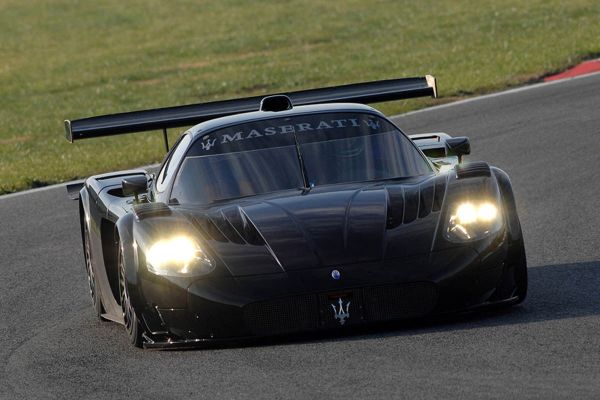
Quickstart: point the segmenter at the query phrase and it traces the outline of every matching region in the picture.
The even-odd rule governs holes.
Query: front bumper
[[[514,260],[509,260],[509,245],[504,241],[500,241],[480,253],[467,246],[444,250],[420,257],[366,264],[357,264],[287,272],[266,275],[201,279],[186,286],[154,279],[142,281],[142,287],[146,305],[141,317],[146,326],[148,347],[183,347],[199,345],[206,342],[276,335],[350,327],[367,323],[406,319],[471,309],[492,304],[516,302],[513,277]],[[341,278],[335,281],[330,274],[334,268],[340,271]],[[342,323],[340,315],[349,314]]]
[[[264,336],[253,336],[229,338],[201,338],[189,339],[175,338],[168,336],[159,337],[152,335],[144,334],[144,348],[149,349],[186,349],[212,345],[231,344],[233,340],[240,341],[248,341],[264,337]],[[432,313],[431,316],[442,315],[463,312],[471,312],[486,308],[503,307],[513,305],[520,302],[520,298],[516,295],[499,300],[491,300],[462,309],[439,313]],[[276,335],[271,332],[269,335],[275,337]]]

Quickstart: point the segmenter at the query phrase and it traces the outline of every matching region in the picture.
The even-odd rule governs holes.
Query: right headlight
[[[214,270],[214,264],[194,239],[186,236],[176,236],[169,239],[160,240],[154,243],[149,249],[146,255],[147,266],[149,271],[157,275],[170,276],[196,276],[208,274]]]
[[[467,241],[481,239],[500,230],[502,226],[502,217],[500,208],[494,201],[482,201],[478,202],[466,201],[455,205],[450,211],[448,221],[446,222],[445,235],[448,240],[455,241]]]

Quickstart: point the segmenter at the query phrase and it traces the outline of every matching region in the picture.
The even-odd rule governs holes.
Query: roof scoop
[[[269,111],[276,112],[288,110],[292,109],[293,107],[291,100],[288,96],[284,95],[274,95],[265,97],[261,100],[260,107],[260,111]]]

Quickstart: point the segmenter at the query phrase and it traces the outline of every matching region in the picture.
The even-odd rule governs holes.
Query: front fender
[[[504,208],[507,216],[507,223],[510,235],[511,241],[518,241],[522,240],[522,232],[517,210],[516,203],[510,179],[507,173],[500,169],[495,167],[490,167],[496,179],[500,190]]]
[[[140,286],[139,262],[138,247],[133,235],[133,226],[135,222],[135,217],[131,214],[126,214],[117,221],[116,226],[119,241],[120,251],[122,255],[125,274],[125,279],[129,292],[132,304],[137,313],[145,306]]]

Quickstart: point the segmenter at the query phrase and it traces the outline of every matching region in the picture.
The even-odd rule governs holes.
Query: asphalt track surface
[[[526,242],[530,279],[530,294],[524,305],[506,310],[421,322],[375,327],[341,335],[304,336],[243,346],[195,351],[142,351],[129,346],[121,326],[94,320],[87,291],[77,219],[77,204],[68,200],[63,187],[0,198],[0,398],[240,398],[508,398],[600,398],[600,179],[597,174],[600,157],[600,74],[410,114],[396,119],[406,132],[443,131],[472,138],[473,160],[483,159],[506,170],[512,176]]]

